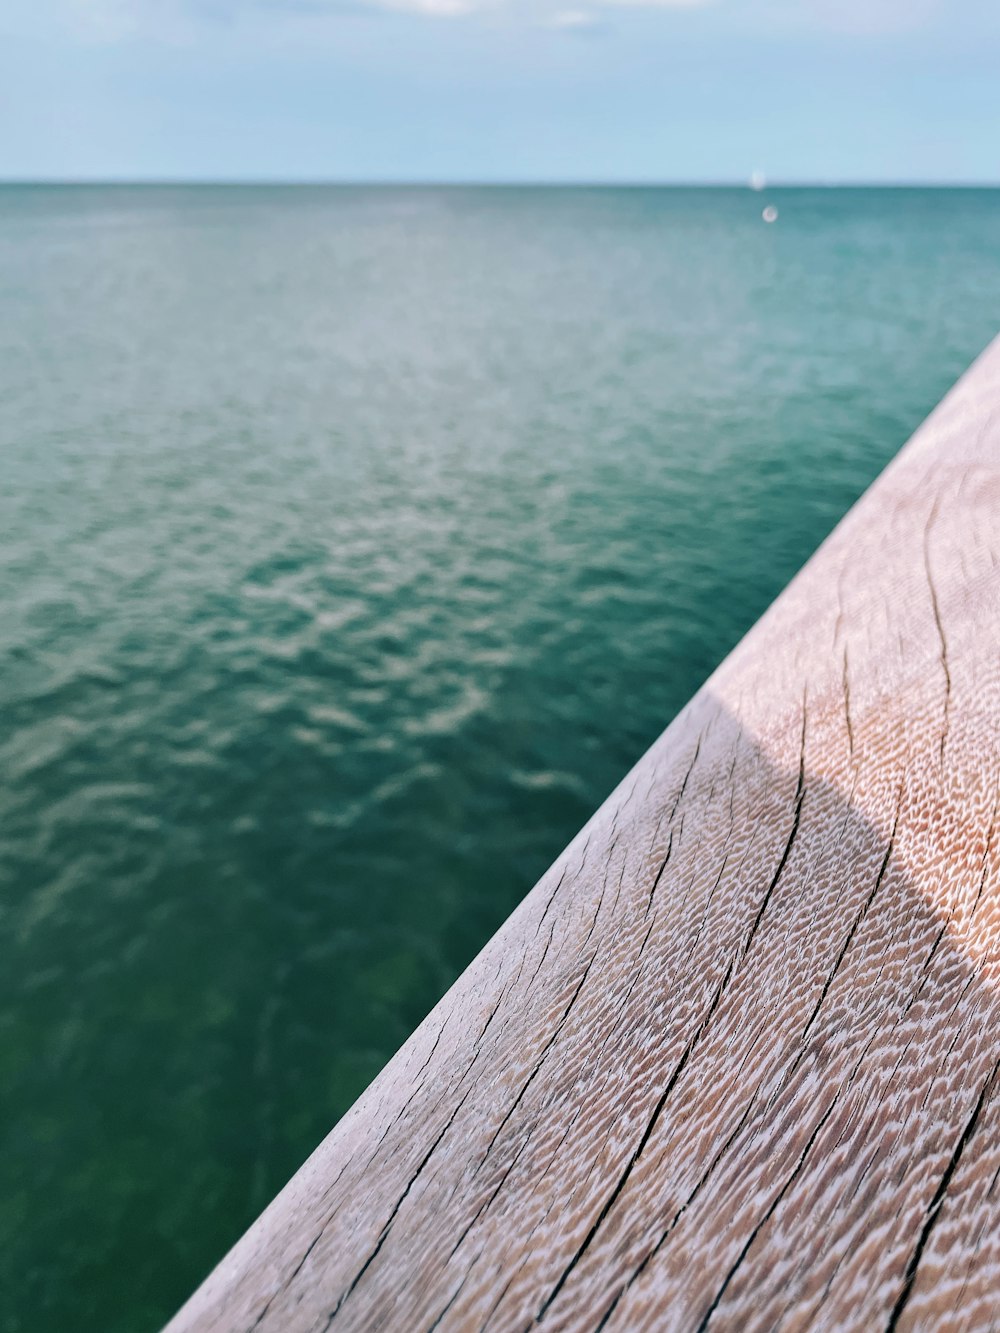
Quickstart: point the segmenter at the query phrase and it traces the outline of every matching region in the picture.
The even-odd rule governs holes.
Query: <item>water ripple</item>
[[[1,921],[0,1068],[6,1106],[0,1156],[0,1278],[7,1331],[154,1329],[286,1179],[620,777],[990,336],[1000,304],[1000,195],[987,192],[786,192],[779,227],[762,228],[752,192],[107,190],[0,190],[0,437]]]

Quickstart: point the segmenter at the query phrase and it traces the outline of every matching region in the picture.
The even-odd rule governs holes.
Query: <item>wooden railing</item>
[[[170,1333],[213,1330],[436,1329],[566,1329],[991,1328],[1000,1318],[1000,438],[1000,342],[985,354],[604,805],[334,1131],[171,1323]]]

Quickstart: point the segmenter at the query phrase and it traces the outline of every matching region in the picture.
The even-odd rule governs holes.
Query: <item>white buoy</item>
[[[765,223],[773,223],[777,221],[779,215],[776,207],[772,205],[767,205],[762,212],[762,217]]]

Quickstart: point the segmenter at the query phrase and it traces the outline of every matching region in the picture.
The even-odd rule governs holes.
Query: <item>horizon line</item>
[[[637,179],[453,178],[327,177],[95,176],[7,177],[0,175],[0,188],[125,187],[309,188],[494,189],[746,189],[758,192],[787,189],[890,189],[991,190],[1000,189],[1000,180],[885,180],[865,178],[823,179],[768,179],[760,186],[752,184],[749,178],[689,179]]]

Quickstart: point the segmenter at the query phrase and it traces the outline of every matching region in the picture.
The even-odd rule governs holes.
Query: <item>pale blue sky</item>
[[[1000,0],[545,0],[2,0],[0,7],[0,178],[122,178],[705,181],[743,180],[757,167],[776,180],[1000,181]]]

